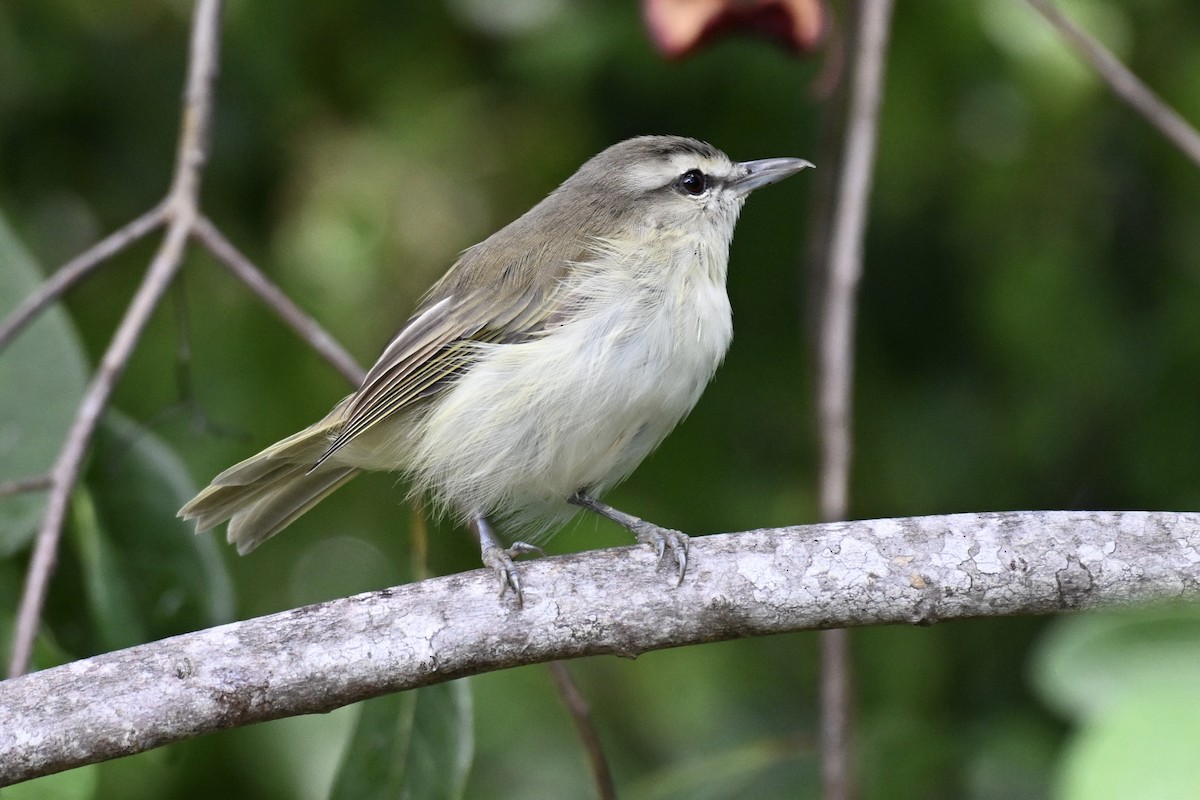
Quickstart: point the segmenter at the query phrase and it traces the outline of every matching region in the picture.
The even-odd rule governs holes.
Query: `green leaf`
[[[446,800],[462,797],[473,757],[474,746],[472,701],[468,681],[458,680],[366,701],[330,794],[332,800],[391,800],[399,797]]]
[[[342,800],[399,797],[404,780],[406,753],[411,737],[418,690],[388,695],[362,702],[360,715],[330,794],[331,800]]]
[[[1068,800],[1151,797],[1161,800],[1194,798],[1200,782],[1200,761],[1195,758],[1196,743],[1200,740],[1200,717],[1190,711],[1200,707],[1200,608],[1173,606],[1125,613],[1071,617],[1056,622],[1047,633],[1033,663],[1033,681],[1047,702],[1080,725],[1061,764],[1059,796]]]
[[[73,497],[72,510],[72,540],[81,564],[86,595],[100,649],[113,650],[127,647],[147,641],[146,627],[139,611],[139,606],[121,564],[121,559],[101,527],[96,508],[90,493],[80,489]]]
[[[19,600],[25,581],[24,569],[13,560],[0,560],[0,649],[6,650],[13,637]],[[74,660],[75,656],[61,646],[54,633],[49,627],[43,625],[34,645],[33,662],[40,668],[58,665]]]
[[[58,454],[87,382],[87,364],[75,332],[62,309],[54,306],[46,311],[0,354],[0,483],[47,472]],[[41,271],[10,229],[4,215],[0,213],[0,320],[4,318],[43,281]],[[46,501],[43,493],[26,493],[0,499],[0,559],[25,547],[32,538]]]
[[[1068,749],[1062,768],[1060,790],[1056,795],[1064,800],[1125,800],[1129,798],[1153,798],[1157,800],[1195,800],[1200,782],[1200,760],[1196,756],[1200,732],[1200,686],[1153,686],[1144,684],[1122,695],[1119,702],[1105,709],[1087,724]]]
[[[175,517],[179,507],[195,493],[190,475],[177,455],[151,431],[111,411],[99,431],[86,481],[91,503],[77,504],[81,524],[74,538],[91,610],[96,618],[102,647],[118,646],[211,626],[233,619],[234,607],[232,583],[213,537],[195,537],[192,526]]]
[[[1134,612],[1070,617],[1058,620],[1047,632],[1033,662],[1033,680],[1045,701],[1067,717],[1083,721],[1123,701],[1125,695],[1149,687],[1200,686],[1200,608],[1193,606],[1172,606]]]
[[[408,752],[407,774],[404,786],[407,796],[418,798],[458,798],[462,796],[473,758],[474,747],[472,699],[468,680],[457,680],[417,689],[416,714]]]

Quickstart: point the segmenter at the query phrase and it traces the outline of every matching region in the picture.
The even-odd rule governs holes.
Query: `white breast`
[[[668,264],[653,264],[626,251],[621,264],[634,272],[616,270],[613,263],[578,270],[570,290],[583,309],[569,321],[526,343],[502,345],[480,344],[481,359],[430,410],[406,462],[417,490],[430,494],[440,504],[463,518],[478,513],[500,517],[527,536],[535,536],[576,513],[565,501],[579,489],[599,495],[626,477],[693,408],[728,348],[732,333],[731,311],[724,286],[726,247],[698,258],[695,247],[672,253]]]

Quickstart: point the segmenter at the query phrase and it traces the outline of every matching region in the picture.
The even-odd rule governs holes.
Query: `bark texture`
[[[327,711],[362,699],[505,667],[597,654],[633,656],[648,650],[765,634],[878,624],[930,624],[944,619],[1060,612],[1200,596],[1200,514],[1159,512],[1044,512],[970,514],[842,522],[694,538],[684,584],[674,588],[674,570],[641,545],[522,563],[525,605],[518,609],[511,595],[499,598],[492,572],[480,570],[354,596],[209,629],[102,655],[0,683],[0,785],[141,751],[204,733],[286,716]]]

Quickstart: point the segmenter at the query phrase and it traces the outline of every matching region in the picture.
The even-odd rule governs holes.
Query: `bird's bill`
[[[757,188],[777,182],[807,168],[814,168],[813,164],[807,160],[796,158],[772,158],[739,163],[742,174],[728,185],[739,195],[745,195]]]

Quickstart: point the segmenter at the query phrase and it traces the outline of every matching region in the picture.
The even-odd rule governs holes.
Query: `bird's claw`
[[[484,565],[492,570],[497,575],[500,585],[500,597],[504,596],[510,587],[513,590],[517,599],[518,608],[523,606],[523,593],[518,569],[513,559],[522,555],[533,553],[544,555],[544,550],[534,545],[520,541],[512,543],[509,548],[503,549],[497,546],[484,547],[482,551],[482,560]]]
[[[666,558],[668,549],[673,553],[677,575],[676,586],[681,585],[685,575],[687,566],[689,545],[689,537],[680,531],[664,528],[642,520],[633,531],[637,540],[641,543],[649,545],[653,547],[660,562]]]

